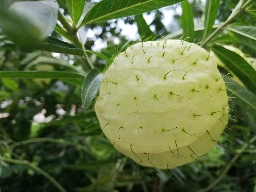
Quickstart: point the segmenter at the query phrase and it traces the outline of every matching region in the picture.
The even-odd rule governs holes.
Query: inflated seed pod
[[[220,135],[223,131],[227,123],[228,117],[228,99],[225,84],[221,75],[218,70],[215,58],[198,45],[179,40],[165,40],[161,41],[151,41],[138,43],[128,48],[117,56],[105,74],[100,89],[100,93],[95,106],[96,113],[103,131],[106,136],[117,150],[131,158],[141,165],[164,169],[173,168],[195,160],[200,156],[205,154],[214,147]]]

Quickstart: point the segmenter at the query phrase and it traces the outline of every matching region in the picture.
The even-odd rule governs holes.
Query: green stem
[[[85,48],[80,41],[78,36],[77,34],[77,30],[70,25],[68,21],[67,21],[65,17],[61,12],[59,9],[58,14],[58,19],[63,26],[66,30],[68,35],[69,35],[73,42],[75,46],[83,50],[83,56],[81,56],[82,61],[84,65],[83,66],[83,67],[85,70],[89,68],[89,69],[93,69],[94,68],[90,61]]]
[[[34,138],[36,139],[31,139],[19,142],[14,143],[10,145],[8,145],[12,148],[13,148],[24,145],[32,143],[43,142],[58,143],[58,144],[71,145],[82,149],[86,151],[87,151],[89,150],[85,147],[77,143],[73,142],[67,141],[63,139],[46,138]]]
[[[63,139],[46,138],[33,138],[35,139],[24,140],[26,141],[16,142],[11,144],[8,146],[12,149],[16,147],[33,143],[42,142],[56,143],[59,144],[73,146],[80,150],[80,149],[85,151],[90,154],[90,155],[96,159],[98,158],[97,156],[90,148],[86,147],[85,146],[75,142],[67,141]]]
[[[7,162],[14,163],[14,164],[18,164],[25,165],[36,171],[38,173],[42,175],[47,179],[61,192],[67,192],[55,179],[46,172],[38,167],[29,162],[30,161],[24,160],[18,160],[12,159],[1,157],[0,156],[0,160]]]
[[[144,181],[141,181],[141,185],[143,190],[143,192],[148,192],[146,185]]]
[[[246,11],[244,10],[252,4],[252,3],[256,1],[256,0],[251,0],[247,1],[242,7],[241,5],[241,8],[237,10],[233,13],[230,16],[227,20],[223,23],[208,37],[201,45],[203,47],[205,47],[210,40],[217,35],[220,31],[221,30],[227,25],[229,24],[244,11]]]
[[[125,165],[127,158],[121,158],[123,159],[119,159],[119,160],[116,165],[116,166],[113,171],[112,176],[113,174],[111,181],[109,183],[111,189],[113,189],[110,191],[115,191],[114,189],[116,180],[118,177],[119,173],[121,173]]]
[[[203,189],[198,192],[206,192],[208,191],[218,184],[223,178],[231,167],[236,161],[240,156],[246,149],[251,144],[255,141],[256,141],[256,136],[254,136],[249,142],[249,144],[244,144],[241,149],[240,149],[238,154],[236,154],[230,162],[219,176],[213,183],[204,189]]]

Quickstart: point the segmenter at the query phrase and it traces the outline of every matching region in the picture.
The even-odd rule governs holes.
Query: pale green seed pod
[[[198,45],[179,40],[167,40],[163,41],[138,43],[130,47],[124,52],[119,54],[114,60],[112,64],[106,72],[101,85],[100,94],[95,106],[96,113],[100,123],[103,132],[117,150],[131,158],[141,165],[164,169],[173,168],[195,160],[200,156],[205,154],[214,147],[220,135],[223,131],[228,121],[228,99],[225,84],[217,67],[215,58]]]
[[[3,7],[1,4],[0,11],[0,27],[4,34],[10,38],[22,51],[30,52],[34,50],[36,46],[48,37],[54,29],[57,21],[58,11],[59,6],[56,0],[41,0],[37,1],[4,1]]]

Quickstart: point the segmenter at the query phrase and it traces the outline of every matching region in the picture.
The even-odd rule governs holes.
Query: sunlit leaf
[[[156,35],[152,32],[149,26],[146,22],[142,14],[135,16],[135,20],[137,24],[138,29],[138,33],[139,33],[142,40],[153,40]]]
[[[2,78],[1,80],[4,86],[10,90],[14,91],[18,89],[19,87],[17,82],[11,79],[6,78]]]
[[[188,0],[186,0],[181,3],[182,9],[182,20],[183,38],[187,40],[186,41],[190,42],[194,42],[194,20],[192,8]]]
[[[74,24],[75,27],[77,23],[78,23],[81,16],[82,15],[85,3],[85,0],[66,0],[66,4],[69,11],[69,12]]]
[[[220,0],[207,0],[206,5],[204,16],[204,26],[205,28],[203,37],[203,41],[205,41],[205,40],[211,31],[215,21],[217,17],[219,7],[220,3]]]
[[[98,3],[92,8],[90,10],[85,17],[82,23],[82,25],[107,21],[111,19],[113,19],[135,15],[154,10],[177,3],[183,1],[181,0],[164,0],[160,1],[150,0],[139,0],[125,1],[109,0],[105,0]]]

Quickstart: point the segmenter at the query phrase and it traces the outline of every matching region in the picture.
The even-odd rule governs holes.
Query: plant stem
[[[85,147],[77,143],[69,141],[67,141],[63,139],[46,138],[34,138],[36,139],[31,139],[19,142],[14,143],[10,145],[8,145],[12,148],[28,144],[32,143],[43,142],[58,143],[58,144],[71,145],[82,149],[86,151],[87,151],[89,150]]]
[[[198,192],[206,192],[208,191],[218,184],[223,178],[231,167],[240,156],[246,149],[251,144],[255,141],[256,141],[256,136],[254,136],[249,142],[248,144],[244,144],[241,149],[240,149],[238,154],[236,154],[230,162],[219,176],[213,183],[204,189],[203,189]]]
[[[85,48],[80,41],[78,36],[77,33],[77,29],[76,29],[72,26],[70,24],[66,19],[64,15],[62,14],[60,10],[58,12],[58,19],[66,30],[68,35],[69,35],[73,42],[75,46],[83,50],[83,56],[81,56],[82,61],[84,65],[83,66],[83,67],[85,70],[89,68],[89,69],[93,69],[94,68],[90,61]]]
[[[27,166],[34,170],[45,177],[47,179],[61,192],[67,192],[55,179],[46,172],[38,167],[29,162],[30,161],[24,160],[18,160],[12,159],[1,157],[0,156],[0,160],[7,162],[8,162],[16,164],[26,165]]]
[[[116,165],[114,169],[112,174],[113,174],[111,181],[112,182],[109,182],[110,187],[112,190],[110,191],[116,191],[114,190],[116,179],[117,179],[120,172],[122,172],[126,162],[127,158],[122,158],[121,160],[120,158]]]
[[[229,24],[238,16],[248,7],[254,2],[256,1],[256,0],[250,0],[245,3],[245,4],[240,7],[242,8],[240,8],[230,15],[230,17],[215,30],[201,45],[203,47],[205,47],[210,40],[218,34],[220,30],[222,30],[225,26]]]
[[[26,141],[16,142],[11,144],[8,146],[12,149],[16,147],[33,143],[44,142],[55,143],[65,145],[73,146],[77,148],[78,150],[82,150],[87,152],[88,153],[93,157],[96,159],[98,158],[97,156],[90,148],[83,145],[75,142],[69,141],[62,139],[46,138],[33,138],[35,139],[24,140]]]
[[[146,185],[144,181],[141,181],[141,185],[143,190],[143,192],[148,192]]]

